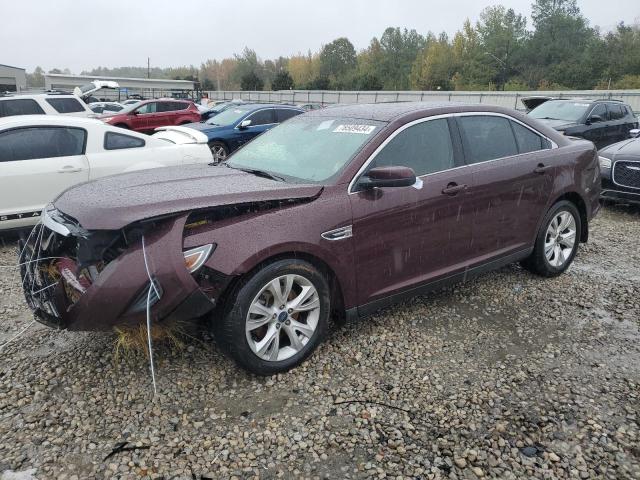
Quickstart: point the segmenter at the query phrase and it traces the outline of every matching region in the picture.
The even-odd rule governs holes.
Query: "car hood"
[[[55,208],[77,220],[85,230],[117,230],[137,221],[160,216],[211,207],[277,200],[313,198],[320,194],[322,186],[310,184],[296,184],[280,182],[223,166],[191,165],[176,167],[160,168],[122,174],[83,183],[66,190],[54,202]]]
[[[612,160],[640,160],[640,139],[628,139],[608,146],[598,151],[599,155]]]
[[[547,119],[535,119],[540,122],[541,122],[550,127],[556,130],[561,131],[565,130],[571,127],[578,126],[579,124],[574,122],[570,122],[565,120]]]
[[[186,127],[192,128],[207,134],[219,131],[222,131],[233,128],[232,126],[217,126],[209,124],[202,122],[195,122],[197,123],[192,123],[184,125]]]

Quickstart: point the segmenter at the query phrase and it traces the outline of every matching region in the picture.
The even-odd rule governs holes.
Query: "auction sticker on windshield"
[[[368,125],[357,125],[351,124],[353,125],[340,125],[332,132],[337,133],[352,133],[369,135],[375,130],[376,126]]]

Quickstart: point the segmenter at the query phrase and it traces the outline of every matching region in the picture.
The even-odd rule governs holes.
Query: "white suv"
[[[46,93],[38,94],[27,94],[0,96],[0,117],[19,115],[44,114],[67,115],[85,117],[94,117],[97,115],[90,110],[85,102],[77,96],[72,94]]]

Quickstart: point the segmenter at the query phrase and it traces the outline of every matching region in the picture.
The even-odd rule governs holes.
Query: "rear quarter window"
[[[0,102],[0,117],[18,115],[45,114],[45,113],[35,100],[31,99],[8,99]]]
[[[136,148],[144,147],[146,143],[145,140],[139,138],[124,134],[113,132],[106,132],[104,139],[104,146],[105,150],[114,150]]]
[[[62,114],[69,113],[83,112],[86,110],[83,106],[79,101],[74,98],[47,98],[46,100],[57,112]]]
[[[511,123],[518,147],[519,153],[527,153],[550,148],[550,144],[547,140],[531,130],[516,122],[511,121]]]

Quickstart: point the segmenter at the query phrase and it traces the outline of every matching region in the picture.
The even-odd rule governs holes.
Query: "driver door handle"
[[[458,184],[454,182],[450,182],[442,191],[442,193],[448,195],[455,195],[462,191],[466,190],[468,186],[465,184],[458,185]]]
[[[539,163],[535,169],[534,168],[534,173],[540,174],[544,174],[545,173],[551,168],[550,166],[546,166],[542,163]]]
[[[69,165],[63,167],[58,170],[58,173],[74,173],[82,171],[82,168],[78,167],[74,167]]]

